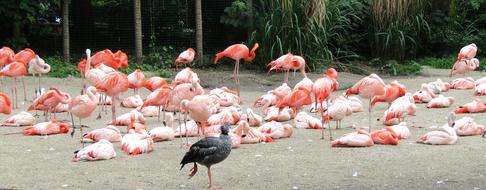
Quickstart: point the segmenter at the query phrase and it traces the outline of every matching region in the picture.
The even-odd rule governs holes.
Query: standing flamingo
[[[476,44],[472,43],[468,45],[463,47],[460,51],[458,55],[458,59],[456,60],[468,59],[468,60],[473,58],[475,57],[477,52],[477,48]]]
[[[189,64],[190,65],[194,59],[196,53],[194,49],[192,48],[188,48],[188,49],[179,54],[179,55],[176,59],[174,63],[176,65],[176,69],[178,72],[178,65],[181,63],[185,65]]]
[[[29,106],[28,111],[35,110],[39,110],[47,112],[45,115],[46,117],[45,119],[47,122],[48,118],[48,113],[52,113],[57,106],[61,103],[64,104],[68,104],[71,100],[69,94],[61,92],[58,88],[54,87],[50,87],[48,91],[40,96],[39,98],[35,99],[33,103]]]
[[[227,48],[222,52],[216,54],[216,59],[215,57],[214,64],[215,64],[223,57],[228,57],[236,61],[235,67],[233,75],[237,89],[238,96],[240,95],[240,91],[239,72],[239,63],[241,59],[243,59],[249,62],[251,62],[256,56],[255,51],[259,46],[258,42],[257,44],[256,42],[250,52],[249,48],[246,45],[242,44],[236,44],[232,45]]]
[[[385,93],[384,95],[376,96],[371,99],[371,104],[369,105],[373,108],[375,104],[379,102],[388,102],[390,107],[391,103],[392,102],[396,99],[405,95],[406,91],[405,86],[399,83],[397,82],[399,81],[392,81],[390,84],[385,86]]]
[[[36,57],[29,62],[29,65],[28,72],[33,75],[38,75],[38,90],[42,89],[41,88],[41,78],[40,78],[42,74],[45,74],[49,72],[51,68],[52,67],[48,64],[41,58],[37,55],[36,56]]]
[[[116,104],[115,102],[118,97],[119,94],[127,91],[128,89],[129,83],[126,75],[120,72],[113,72],[104,77],[99,81],[97,82],[95,86],[98,91],[104,93],[108,96],[112,96],[112,121],[116,121]]]
[[[306,65],[304,57],[293,55],[291,53],[285,54],[287,55],[282,56],[276,60],[269,63],[270,68],[268,72],[272,71],[273,70],[282,70],[286,72],[285,77],[285,83],[287,83],[290,70],[294,70],[294,78],[295,76],[295,71],[298,70],[300,71],[304,78],[308,78],[307,77],[305,70]]]
[[[83,142],[83,146],[84,148],[83,134],[82,130],[83,126],[81,120],[90,116],[95,110],[98,104],[98,99],[95,94],[96,92],[96,88],[92,86],[91,86],[86,89],[86,94],[75,97],[69,104],[69,112],[71,115],[73,130],[71,134],[71,136],[73,136],[75,131],[73,115],[79,118],[81,138],[81,142]]]
[[[451,77],[455,74],[461,74],[464,76],[465,73],[469,71],[473,71],[477,68],[479,67],[479,60],[475,58],[473,58],[469,60],[465,59],[462,59],[455,62],[457,63],[454,64],[450,74],[450,78]]]
[[[14,80],[14,84],[12,88],[12,95],[14,95],[15,99],[14,109],[17,108],[19,108],[18,103],[18,98],[16,85],[17,77],[21,77],[26,75],[27,73],[27,69],[24,63],[16,61],[13,62],[7,65],[2,69],[0,71],[0,76],[5,76],[12,77]]]
[[[213,103],[213,99],[208,95],[197,95],[199,96],[195,96],[192,100],[182,100],[180,104],[180,111],[185,114],[188,113],[191,118],[195,121],[199,129],[199,131],[201,131],[203,135],[205,135],[204,128],[208,126],[207,122],[209,118],[212,114],[213,107],[215,106]],[[186,143],[188,140],[186,135],[186,137]],[[186,120],[186,118],[184,118],[184,123]]]
[[[329,68],[327,71],[326,75],[316,80],[313,85],[313,90],[315,98],[315,107],[317,108],[318,103],[321,104],[321,108],[323,108],[322,103],[325,99],[328,106],[329,104],[329,96],[330,96],[332,92],[336,91],[339,87],[339,83],[337,81],[338,74],[336,70],[333,68]],[[321,121],[321,125],[324,126],[324,120],[322,120],[323,116],[323,109],[320,109]],[[322,128],[321,138],[324,139],[324,129],[325,127]],[[330,131],[330,139],[331,137],[332,139],[331,133]],[[330,130],[330,126],[329,129]]]
[[[369,127],[368,131],[371,132],[371,99],[375,96],[385,95],[385,86],[386,86],[382,79],[377,75],[373,73],[372,74],[368,76],[363,78],[350,88],[346,90],[346,95],[356,94],[365,99],[370,99],[370,103],[368,108],[369,116]]]
[[[129,88],[135,89],[134,90],[134,94],[138,94],[138,89],[142,87],[143,83],[145,80],[145,76],[143,72],[139,69],[136,69],[135,71],[127,76],[129,83]]]
[[[31,60],[35,58],[36,56],[35,52],[29,48],[25,48],[25,49],[17,53],[14,57],[14,59],[15,61],[23,63],[26,68]],[[23,75],[22,78],[21,77],[24,93],[24,101],[27,101],[26,89],[25,84],[25,80],[24,76],[26,75]]]

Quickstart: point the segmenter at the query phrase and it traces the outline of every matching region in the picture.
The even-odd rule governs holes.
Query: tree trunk
[[[203,36],[202,17],[202,13],[201,0],[196,0],[195,10],[196,14],[195,13],[196,21],[196,38],[197,54],[197,58],[200,65],[204,64],[203,63]]]
[[[248,30],[248,42],[251,38],[251,34],[252,35],[254,29],[253,16],[253,0],[247,0],[248,17],[248,25],[249,23]]]
[[[135,29],[135,44],[136,56],[136,60],[137,64],[141,64],[142,62],[142,55],[143,57],[142,50],[142,35],[141,16],[141,1],[139,0],[134,0],[134,9]]]
[[[65,61],[69,62],[70,60],[70,48],[69,25],[69,4],[70,0],[64,0],[63,3],[62,7],[63,15],[62,21],[63,25],[63,53]]]

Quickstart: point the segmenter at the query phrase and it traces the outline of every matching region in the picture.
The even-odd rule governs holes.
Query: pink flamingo
[[[165,87],[169,87],[165,79],[160,77],[152,77],[150,78],[144,82],[142,86],[146,88],[150,91],[152,92],[159,88]]]
[[[120,142],[122,138],[120,130],[115,126],[111,125],[109,125],[103,128],[96,129],[88,133],[83,135],[83,142],[97,142],[103,139],[108,141],[111,142]]]
[[[291,125],[289,124],[283,124],[279,122],[273,121],[269,122],[268,122],[259,127],[258,128],[259,131],[265,134],[273,139],[286,138],[290,138],[293,133],[293,129]]]
[[[262,112],[263,114],[267,114],[268,110],[269,107],[272,106],[276,105],[277,101],[277,97],[274,93],[273,95],[273,91],[270,91],[266,94],[261,96],[256,100],[255,101],[252,106],[253,108],[257,108],[262,107]]]
[[[323,116],[322,120],[326,122],[327,123],[329,123],[329,121],[336,121],[336,129],[340,128],[340,124],[341,120],[345,118],[346,116],[350,116],[352,114],[352,110],[350,105],[346,98],[342,96],[338,96],[333,102],[327,109],[323,115]],[[330,140],[332,140],[332,134],[330,130]]]
[[[123,114],[119,116],[113,121],[108,122],[109,125],[123,126],[127,126],[131,124],[132,122],[132,117],[138,123],[145,124],[146,119],[145,118],[143,115],[143,114],[136,110],[131,110],[130,112],[126,113]]]
[[[328,106],[329,104],[329,98],[332,92],[334,92],[339,88],[339,84],[337,81],[338,74],[336,70],[333,68],[329,68],[327,71],[326,75],[320,78],[315,81],[313,87],[313,91],[315,99],[314,98],[315,103],[314,104],[317,108],[319,103],[320,104],[322,109],[322,105],[322,104],[325,100]],[[324,126],[324,121],[322,120],[324,111],[325,110],[321,109],[317,111],[321,112],[320,113],[321,119],[321,125]],[[322,129],[321,138],[322,139],[324,139],[324,129]],[[330,138],[332,138],[331,131],[330,133]]]
[[[477,52],[477,48],[476,44],[472,43],[468,45],[463,47],[460,51],[458,55],[458,59],[456,60],[468,59],[468,60],[473,58],[475,57]]]
[[[164,110],[169,111],[178,111],[180,107],[180,103],[184,100],[191,100],[196,96],[205,94],[203,87],[200,84],[197,77],[193,75],[193,80],[192,78],[191,83],[185,83],[177,85],[174,87],[169,97],[168,105],[164,107]],[[214,103],[216,99],[213,98]]]
[[[470,71],[474,71],[475,69],[479,67],[480,63],[478,59],[477,58],[473,58],[471,59],[462,59],[455,62],[451,71],[450,77],[451,77],[455,74],[460,74],[464,76],[464,74]]]
[[[126,68],[128,65],[128,58],[126,54],[120,50],[115,53],[108,49],[105,49],[105,50],[97,52],[93,57],[92,64],[96,68],[99,64],[103,64],[117,70],[121,67]]]
[[[38,75],[38,87],[39,91],[41,89],[41,85],[40,78],[42,74],[45,74],[49,72],[51,68],[51,67],[49,64],[45,63],[45,61],[37,55],[36,55],[34,59],[32,59],[29,63],[28,73],[35,75],[33,76]]]
[[[61,103],[64,104],[68,104],[71,100],[70,96],[66,93],[61,92],[58,88],[54,87],[50,87],[48,91],[35,100],[34,101],[28,108],[28,111],[35,110],[39,110],[48,112],[45,114],[46,116],[45,120],[47,121],[49,112],[53,112],[56,107]]]
[[[477,123],[470,117],[464,117],[460,119],[455,121],[454,120],[454,125],[453,127],[458,135],[461,136],[468,136],[481,135],[485,132],[485,128],[484,126]]]
[[[475,82],[473,78],[469,77],[465,78],[460,78],[456,79],[451,82],[451,89],[462,90],[473,89],[475,86]]]
[[[169,102],[169,97],[172,92],[172,89],[168,87],[162,87],[160,88],[159,88],[148,95],[142,105],[138,110],[140,110],[148,106],[158,106],[158,114],[157,114],[160,121],[160,112],[161,106],[167,107],[167,106]]]
[[[352,87],[346,90],[346,95],[354,94],[358,94],[361,98],[368,99],[370,99],[370,103],[368,108],[369,116],[369,133],[371,130],[371,99],[375,96],[385,95],[385,84],[381,78],[377,75],[373,73],[372,74],[364,78],[359,81]]]
[[[379,102],[385,102],[389,103],[389,107],[391,103],[392,102],[396,99],[404,95],[405,95],[406,91],[405,86],[399,83],[397,82],[399,81],[392,81],[390,84],[385,86],[385,95],[375,96],[371,99],[371,104],[369,105],[373,108],[375,104]]]
[[[255,51],[259,46],[258,42],[257,44],[256,42],[250,52],[249,48],[246,45],[242,44],[236,44],[232,45],[227,48],[222,52],[216,54],[216,59],[215,57],[214,63],[215,65],[218,61],[218,60],[224,57],[228,57],[236,61],[235,67],[233,75],[237,89],[237,94],[239,97],[240,93],[239,72],[239,63],[242,58],[248,62],[251,62],[256,56]]]
[[[270,107],[264,119],[266,122],[273,121],[283,122],[288,121],[294,118],[296,113],[295,112],[294,110],[288,107],[284,107],[281,111],[278,107]]]
[[[452,112],[448,117],[448,123],[443,126],[438,130],[434,131],[431,131],[420,137],[420,139],[416,142],[419,143],[435,145],[451,145],[456,143],[458,138],[456,132],[453,127],[454,127],[454,115]]]
[[[66,123],[61,123],[57,121],[53,118],[52,120],[48,122],[44,122],[36,124],[34,126],[26,128],[22,131],[25,136],[44,135],[48,135],[66,133],[69,131],[69,125]]]
[[[154,142],[153,141],[151,137],[146,133],[135,133],[134,130],[130,130],[130,132],[124,136],[123,137],[121,143],[122,151],[126,152],[128,154],[133,156],[134,155],[145,153],[149,153],[149,152],[153,151]]]
[[[397,124],[402,121],[405,116],[410,115],[415,115],[416,110],[416,106],[412,97],[410,93],[406,93],[405,95],[399,98],[397,98],[385,112],[384,115],[384,124],[387,125],[393,125]]]
[[[455,100],[455,98],[453,97],[446,97],[442,95],[439,95],[439,96],[431,100],[426,106],[428,108],[446,108],[453,104]]]
[[[305,79],[307,76],[305,72],[306,63],[304,58],[300,56],[294,56],[293,54],[289,53],[285,55],[284,55],[273,61],[268,64],[268,68],[269,66],[270,68],[268,72],[269,73],[273,70],[281,70],[286,72],[285,77],[285,83],[289,82],[288,81],[288,76],[291,69],[294,70],[294,78],[295,76],[295,72],[296,70],[300,70]]]
[[[293,90],[297,89],[302,86],[308,90],[308,91],[312,91],[313,89],[314,82],[310,79],[306,77],[305,77],[294,86]]]
[[[15,108],[19,108],[18,103],[18,98],[16,85],[17,77],[22,77],[26,75],[27,73],[27,69],[24,63],[16,61],[13,62],[7,65],[0,70],[0,76],[5,76],[10,77],[14,79],[14,84],[12,88],[12,94],[15,95],[15,103],[13,107]],[[25,84],[24,87],[25,89]]]
[[[136,108],[142,106],[144,102],[140,96],[141,95],[136,94],[136,95],[125,98],[121,103],[121,106],[127,108]]]
[[[0,93],[0,113],[7,114],[7,115],[11,113],[12,109],[11,108],[11,102],[9,97],[5,94],[1,92]]]
[[[124,74],[120,72],[115,72],[109,74],[104,77],[99,81],[96,84],[96,89],[100,92],[104,93],[108,96],[111,96],[113,101],[112,106],[112,120],[115,121],[116,117],[116,104],[115,102],[118,95],[122,93],[127,91],[129,86],[127,76]]]
[[[73,128],[71,135],[72,137],[74,134],[74,128],[75,128],[73,115],[79,118],[79,122],[80,126],[79,125],[81,136],[81,140],[83,143],[83,148],[84,146],[83,135],[82,128],[84,127],[81,120],[89,117],[95,110],[98,104],[98,99],[95,95],[96,91],[96,87],[91,86],[86,89],[86,94],[75,97],[69,104],[69,112],[71,115],[71,117]]]
[[[73,162],[82,161],[89,161],[104,160],[108,160],[113,158],[116,157],[116,153],[114,149],[113,145],[110,141],[103,139],[101,139],[101,140],[96,143],[95,143],[75,152],[75,155],[72,160]]]
[[[198,127],[198,131],[202,132],[203,136],[207,136],[206,135],[204,131],[204,128],[209,126],[208,121],[208,120],[212,114],[212,111],[215,106],[214,102],[211,96],[205,95],[198,95],[191,99],[193,100],[188,100],[186,99],[181,101],[180,104],[180,111],[185,114],[184,117],[184,123],[186,120],[186,114],[188,113],[191,118],[195,121]],[[186,143],[188,143],[188,140],[186,135]]]
[[[178,70],[178,65],[181,63],[185,65],[189,64],[190,65],[194,59],[194,58],[196,54],[195,50],[192,48],[188,48],[188,49],[180,53],[178,57],[176,59],[174,63],[176,66],[176,70]]]
[[[238,126],[234,129],[232,130],[235,131],[242,130],[241,140],[241,144],[253,144],[265,142],[273,142],[273,139],[267,135],[258,130],[254,128],[251,128],[246,120],[241,120],[238,124]]]
[[[193,79],[197,81],[198,82],[200,82],[200,80],[197,74],[198,73],[193,72],[191,68],[187,67],[188,68],[183,69],[177,73],[173,80],[171,84],[172,87],[174,87],[180,84],[186,83],[190,83],[194,80]]]
[[[397,145],[400,139],[398,134],[397,134],[390,128],[384,128],[384,129],[373,131],[371,134],[374,144],[393,145]]]
[[[143,72],[139,69],[136,69],[135,71],[127,76],[129,83],[129,88],[135,89],[134,90],[134,94],[138,94],[138,89],[142,87],[145,80],[145,76]]]
[[[346,134],[332,141],[331,144],[332,147],[366,147],[373,146],[374,144],[373,139],[372,139],[370,134],[364,130],[359,129],[355,132]]]
[[[300,112],[295,116],[294,120],[294,124],[296,128],[313,129],[321,129],[323,128],[322,124],[320,120],[310,115],[305,112]]]
[[[410,131],[405,122],[401,122],[397,125],[394,125],[390,127],[387,127],[392,130],[395,132],[399,138],[400,139],[407,139],[410,135]]]
[[[14,58],[15,54],[13,50],[11,48],[7,47],[2,47],[0,50],[0,68],[1,68],[6,65],[14,61]]]
[[[166,123],[168,123],[167,127],[157,127],[150,130],[149,134],[154,141],[168,141],[173,140],[175,136],[174,137],[175,132],[173,128],[173,124],[174,116],[173,114],[168,114],[166,117]]]
[[[248,118],[248,122],[250,126],[260,126],[263,122],[263,117],[255,113],[251,108],[247,108],[246,113],[246,114]]]
[[[25,112],[23,111],[19,113],[10,117],[3,122],[2,123],[1,125],[6,126],[31,126],[36,124],[36,120],[34,116],[32,116],[29,112]]]
[[[15,53],[14,59],[16,62],[20,62],[23,63],[26,68],[27,68],[30,61],[36,58],[36,53],[32,50],[30,48],[26,48],[16,54]],[[25,80],[23,76],[27,75],[25,74],[24,74],[21,79],[22,79],[23,88],[24,92],[24,101],[27,101],[26,89],[25,84]]]
[[[438,96],[433,92],[432,91],[427,84],[423,83],[421,86],[421,90],[416,92],[412,95],[415,102],[416,103],[427,103],[434,98],[435,98]]]
[[[461,106],[454,111],[454,113],[458,114],[463,113],[479,113],[486,112],[486,107],[485,103],[482,103],[479,99],[475,98],[473,98],[473,101],[465,104]]]

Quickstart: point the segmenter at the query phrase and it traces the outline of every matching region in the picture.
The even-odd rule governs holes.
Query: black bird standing
[[[185,164],[194,163],[194,167],[190,171],[189,178],[193,177],[197,172],[198,168],[196,163],[206,166],[208,168],[209,186],[210,189],[214,187],[212,182],[211,175],[211,166],[220,162],[224,160],[228,157],[230,153],[232,148],[231,139],[228,135],[229,129],[229,123],[225,123],[220,127],[221,133],[220,137],[208,137],[200,140],[191,146],[188,152],[187,151],[181,162],[181,170]]]

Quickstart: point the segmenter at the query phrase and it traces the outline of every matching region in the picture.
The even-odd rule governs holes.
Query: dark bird
[[[187,151],[181,162],[181,170],[185,164],[194,163],[194,167],[190,170],[189,179],[194,176],[197,172],[198,168],[196,163],[206,166],[208,168],[209,186],[211,190],[214,186],[211,177],[211,166],[220,162],[224,160],[228,157],[230,153],[232,148],[231,139],[228,135],[229,129],[229,123],[225,123],[220,127],[221,133],[220,137],[207,137],[200,140],[191,146],[188,152]]]

